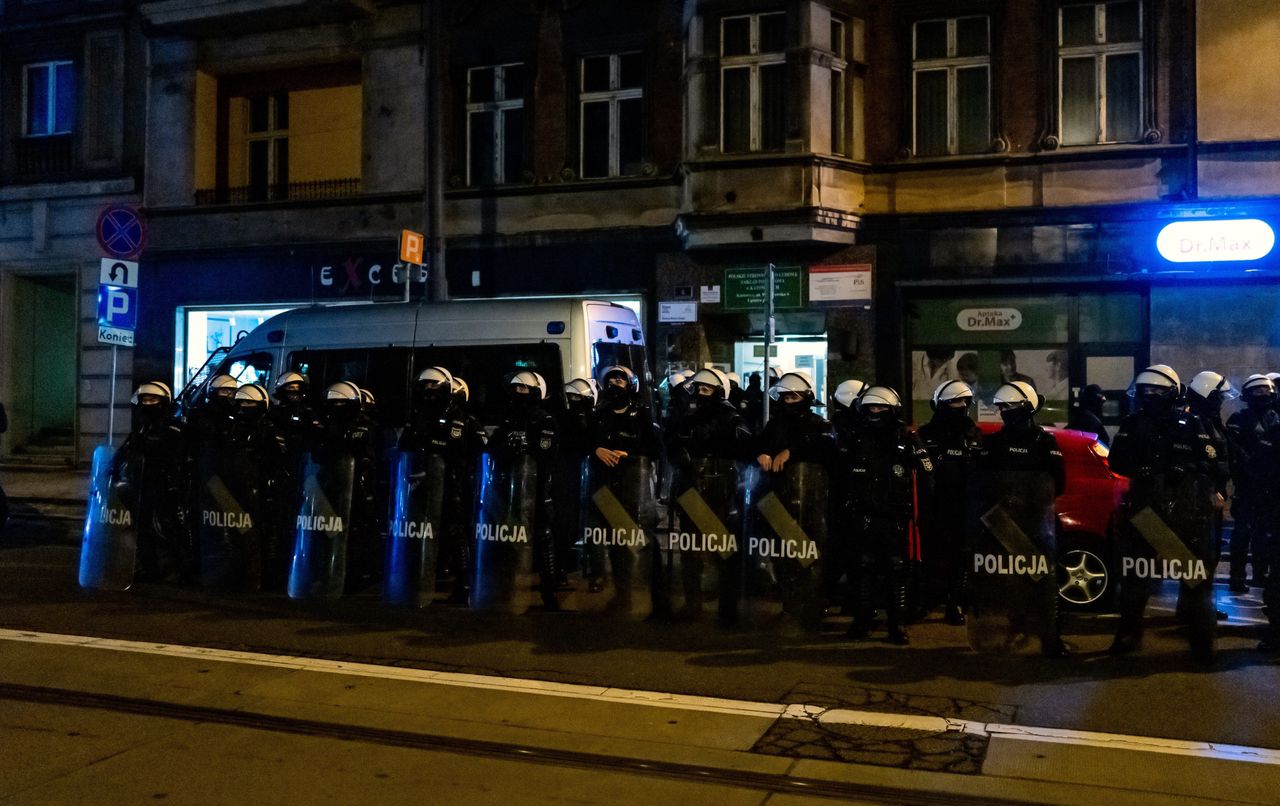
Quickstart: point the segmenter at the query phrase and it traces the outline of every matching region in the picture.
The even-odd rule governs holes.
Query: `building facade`
[[[143,91],[146,51],[145,37],[125,0],[26,2],[18,0],[0,6],[0,287],[0,398],[9,412],[10,432],[0,439],[0,453],[14,461],[33,463],[74,461],[106,438],[109,417],[111,349],[97,342],[95,325],[99,263],[103,253],[96,234],[99,215],[113,205],[139,203],[145,142]],[[121,351],[117,397],[127,406],[131,363],[128,350]]]

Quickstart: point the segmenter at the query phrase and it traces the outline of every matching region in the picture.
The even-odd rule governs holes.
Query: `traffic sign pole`
[[[770,411],[770,377],[769,373],[770,365],[770,355],[774,329],[774,302],[774,280],[775,264],[769,263],[765,271],[766,285],[765,314],[763,381],[764,392],[762,410],[762,427],[768,423]]]
[[[108,435],[108,446],[113,446],[114,442],[114,432],[115,410],[117,378],[117,365],[118,347],[113,344],[111,349],[112,351],[112,365],[109,400]]]

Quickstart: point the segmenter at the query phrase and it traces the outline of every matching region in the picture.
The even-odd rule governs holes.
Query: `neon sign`
[[[1199,262],[1252,261],[1265,257],[1273,250],[1276,238],[1271,226],[1259,219],[1232,219],[1228,220],[1187,220],[1170,223],[1161,230],[1157,238],[1157,251],[1167,260],[1178,263]]]

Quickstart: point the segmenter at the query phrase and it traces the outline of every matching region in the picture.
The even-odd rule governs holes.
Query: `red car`
[[[1067,483],[1064,493],[1057,501],[1059,594],[1063,603],[1070,607],[1094,609],[1103,607],[1110,601],[1118,580],[1118,557],[1113,537],[1112,521],[1128,486],[1128,480],[1112,472],[1107,461],[1109,449],[1098,442],[1094,434],[1053,427],[1045,428],[1056,437],[1064,458]],[[1000,423],[984,422],[978,425],[984,433],[993,433],[1001,428]]]

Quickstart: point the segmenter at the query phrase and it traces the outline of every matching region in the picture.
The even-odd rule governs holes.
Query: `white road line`
[[[443,672],[293,656],[17,630],[0,628],[0,640],[129,652],[208,661],[246,664],[276,668],[502,691],[520,694],[551,696],[762,718],[816,719],[820,723],[892,728],[932,733],[965,733],[997,740],[1030,741],[1198,757],[1232,761],[1280,765],[1280,751],[1247,746],[974,721],[933,716],[896,714],[795,704],[789,705],[490,676]]]

